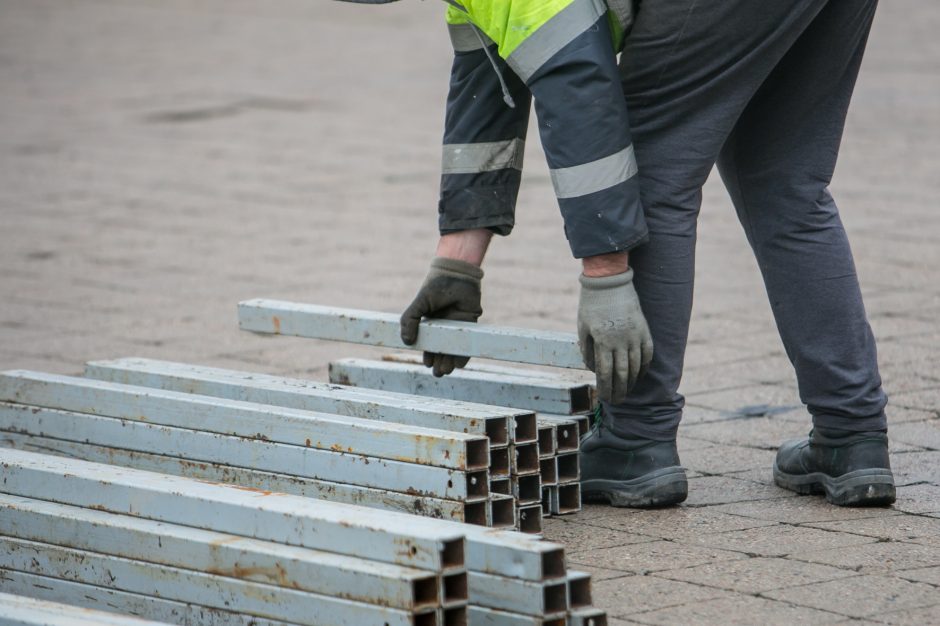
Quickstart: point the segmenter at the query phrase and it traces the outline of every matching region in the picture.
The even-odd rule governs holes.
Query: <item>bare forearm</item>
[[[624,273],[628,268],[629,257],[628,252],[618,252],[582,258],[582,270],[584,275],[590,277],[598,277],[609,276]]]
[[[471,229],[442,235],[437,246],[436,256],[460,260],[480,266],[484,258],[493,233],[487,229]]]

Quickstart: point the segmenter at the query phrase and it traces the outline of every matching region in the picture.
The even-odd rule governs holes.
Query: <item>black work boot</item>
[[[887,436],[883,431],[853,432],[830,429],[814,428],[809,437],[784,443],[778,450],[773,469],[774,480],[778,486],[803,494],[825,494],[827,501],[838,506],[888,506],[896,500],[896,493],[889,461]]]
[[[581,440],[580,449],[581,482],[582,496],[585,501],[605,501],[616,507],[651,508],[677,504],[687,499],[688,485],[685,471],[680,465],[675,441],[664,442],[646,439],[623,438],[608,430],[598,421],[589,433]]]

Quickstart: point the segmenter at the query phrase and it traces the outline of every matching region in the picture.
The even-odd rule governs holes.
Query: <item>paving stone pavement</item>
[[[271,297],[392,311],[401,311],[421,280],[435,240],[439,146],[450,54],[439,3],[409,2],[370,8],[305,0],[0,0],[0,366],[77,374],[86,360],[137,355],[324,379],[330,358],[376,354],[369,348],[244,334],[237,332],[233,305],[242,298]],[[933,0],[882,3],[861,74],[833,188],[849,230],[889,393],[893,459],[900,487],[898,505],[886,510],[838,509],[773,487],[768,467],[779,441],[810,429],[788,362],[779,343],[757,270],[721,184],[713,178],[705,189],[699,239],[696,301],[684,387],[690,410],[679,434],[683,458],[693,477],[687,505],[663,511],[626,511],[590,505],[580,514],[548,522],[546,536],[566,542],[573,563],[596,574],[595,602],[610,612],[612,623],[940,623],[940,211],[940,6]],[[578,266],[570,257],[540,149],[532,140],[514,235],[495,242],[486,266],[485,322],[562,330],[574,328]]]

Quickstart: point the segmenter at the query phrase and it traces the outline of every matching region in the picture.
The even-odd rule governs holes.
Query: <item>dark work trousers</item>
[[[640,191],[650,235],[649,242],[630,252],[636,288],[655,343],[651,367],[624,404],[606,407],[610,429],[623,436],[668,440],[675,439],[685,399],[678,393],[692,304],[696,226],[704,182],[716,162],[759,265],[782,342],[797,374],[800,395],[817,426],[857,431],[886,429],[884,408],[887,401],[878,372],[875,342],[865,313],[850,247],[835,203],[828,189],[836,162],[847,111],[876,6],[876,0],[802,0],[794,2],[755,2],[744,0],[643,0],[620,63],[640,177]]]

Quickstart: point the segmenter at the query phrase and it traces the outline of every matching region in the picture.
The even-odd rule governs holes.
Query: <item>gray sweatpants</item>
[[[622,57],[621,68],[640,176],[640,191],[650,233],[650,242],[630,252],[636,287],[654,339],[655,352],[651,367],[624,404],[607,407],[612,429],[621,435],[674,440],[685,399],[678,393],[692,304],[696,227],[703,183],[716,162],[761,270],[780,336],[796,372],[800,394],[817,426],[856,430],[885,429],[885,398],[878,371],[875,343],[865,313],[850,247],[828,186],[833,175],[846,115],[877,0],[801,0],[793,2],[760,2],[745,0],[644,0]]]

